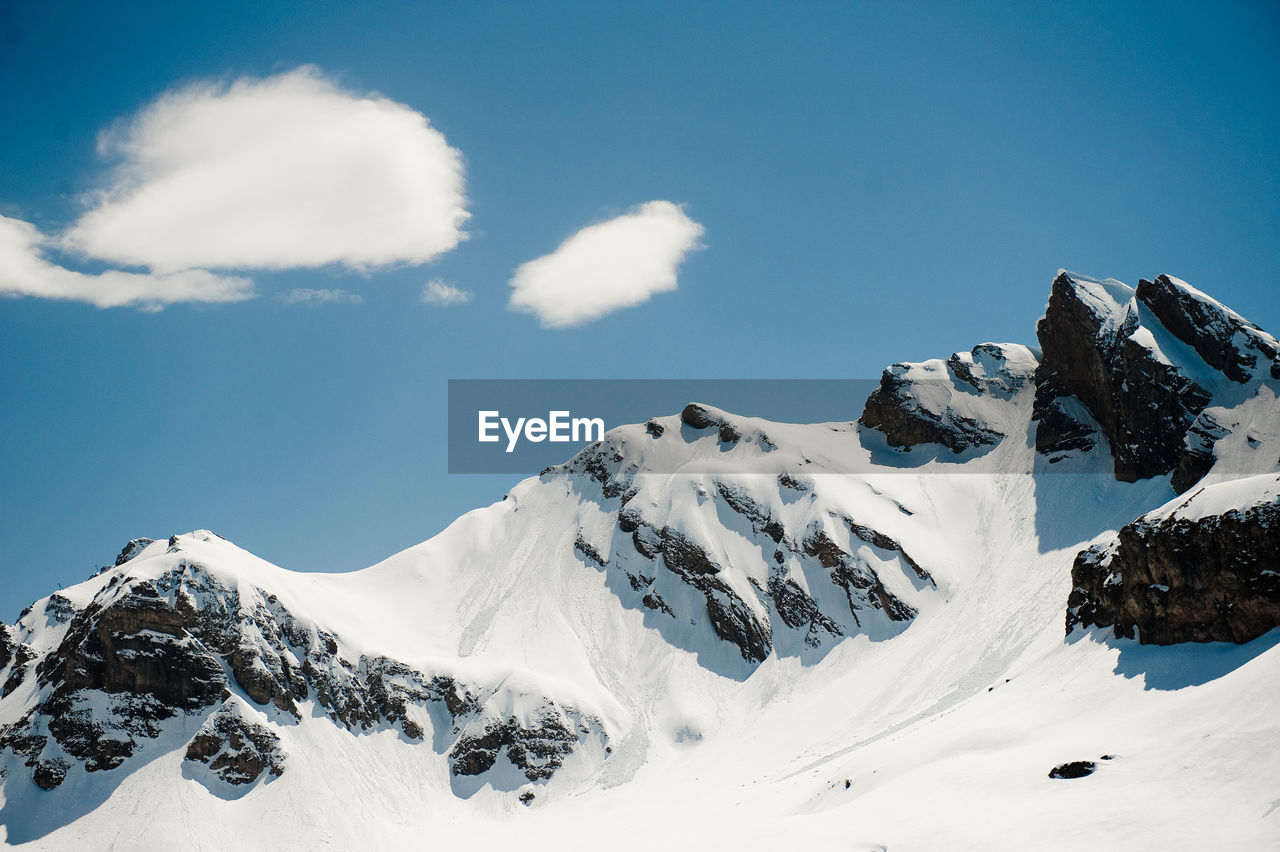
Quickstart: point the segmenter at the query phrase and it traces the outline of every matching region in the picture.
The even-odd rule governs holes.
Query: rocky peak
[[[768,657],[815,653],[852,634],[865,633],[878,638],[901,632],[915,617],[922,599],[935,590],[931,576],[892,537],[815,502],[812,483],[797,470],[773,474],[755,472],[690,474],[677,477],[639,475],[633,443],[670,443],[668,461],[682,453],[694,459],[707,438],[695,434],[709,431],[720,445],[750,444],[765,452],[767,437],[751,423],[703,405],[689,404],[678,420],[693,436],[669,427],[629,435],[620,430],[585,450],[568,463],[544,472],[544,477],[566,477],[570,487],[595,506],[572,540],[578,558],[605,573],[624,606],[647,612],[645,620],[675,644],[697,650],[705,665],[729,676],[744,676]],[[720,642],[732,649],[741,660],[721,659],[714,650]],[[902,508],[886,500],[886,510],[901,519]]]
[[[1036,326],[1043,357],[1036,374],[1036,447],[1054,463],[1071,451],[1091,449],[1105,439],[1110,445],[1116,477],[1125,482],[1179,471],[1177,487],[1190,488],[1213,464],[1212,444],[1224,434],[1206,409],[1215,403],[1237,405],[1261,379],[1276,376],[1275,357],[1280,351],[1273,337],[1183,282],[1162,274],[1153,281],[1142,281],[1136,291],[1118,282],[1061,272],[1054,280],[1046,313]],[[1230,389],[1229,385],[1253,384],[1248,388]]]
[[[1225,375],[1231,381],[1242,384],[1251,380],[1259,369],[1264,369],[1274,378],[1280,378],[1280,347],[1275,338],[1238,314],[1182,281],[1167,275],[1160,275],[1154,281],[1140,280],[1135,295],[1137,300],[1148,308],[1166,329],[1178,339],[1193,347],[1206,364]]]
[[[173,536],[166,550],[126,545],[120,565],[93,579],[89,602],[77,605],[61,597],[68,618],[52,621],[62,633],[47,640],[49,602],[18,625],[48,646],[40,653],[10,642],[8,629],[0,631],[0,659],[12,665],[5,699],[25,702],[16,722],[0,727],[0,769],[7,751],[29,768],[38,786],[52,790],[79,766],[87,773],[113,769],[180,728],[182,717],[203,717],[198,733],[185,746],[193,777],[218,793],[284,773],[288,754],[279,729],[317,716],[354,733],[392,726],[410,741],[423,742],[428,728],[441,724],[427,740],[446,755],[454,775],[484,774],[503,756],[532,782],[549,778],[568,755],[592,739],[602,749],[606,736],[599,720],[545,696],[525,695],[517,700],[506,683],[464,682],[451,672],[428,673],[384,656],[360,653],[331,631],[292,612],[278,597],[246,579],[192,559],[184,550],[184,536]],[[528,713],[512,714],[511,706],[531,708]],[[212,534],[195,533],[197,540],[212,541]],[[21,675],[34,669],[34,681]]]
[[[883,372],[879,386],[867,399],[859,422],[862,427],[879,431],[890,446],[905,449],[922,444],[938,444],[955,453],[995,446],[1012,431],[1010,401],[1030,384],[1038,363],[1037,354],[1029,348],[1014,344],[982,343],[968,352],[955,353],[945,360],[893,364]]]

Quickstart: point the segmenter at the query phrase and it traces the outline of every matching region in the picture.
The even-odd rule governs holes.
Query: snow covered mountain
[[[1035,347],[988,343],[946,359],[890,366],[856,422],[792,425],[736,416],[705,403],[618,430],[430,540],[363,571],[328,576],[284,571],[205,531],[129,543],[111,568],[39,602],[0,631],[0,838],[25,848],[511,848],[1116,849],[1267,848],[1280,839],[1280,501],[1280,345],[1268,334],[1183,282],[1163,276],[1135,288],[1064,272],[1056,277]]]

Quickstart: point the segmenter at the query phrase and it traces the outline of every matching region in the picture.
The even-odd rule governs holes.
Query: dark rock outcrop
[[[851,614],[860,625],[859,613],[866,606],[883,611],[891,621],[908,621],[916,615],[915,609],[890,593],[874,570],[842,549],[824,531],[816,530],[803,541],[804,552],[817,558],[824,568],[830,569],[831,580],[846,592]]]
[[[1261,363],[1266,365],[1274,378],[1276,364],[1280,354],[1273,338],[1257,326],[1212,300],[1162,274],[1153,281],[1141,280],[1136,289],[1136,299],[1149,308],[1163,326],[1181,341],[1191,346],[1208,365],[1221,372],[1231,381],[1242,384],[1250,380]]]
[[[717,428],[719,439],[722,443],[733,444],[739,441],[742,436],[738,428],[726,418],[716,415],[706,407],[695,403],[688,403],[681,413],[681,421],[695,429]]]
[[[212,773],[226,783],[234,785],[249,785],[268,773],[275,778],[285,771],[286,760],[278,736],[268,728],[260,724],[247,721],[234,703],[228,701],[204,723],[187,747],[184,760],[206,765]]]
[[[721,569],[702,547],[680,532],[664,527],[658,534],[658,548],[655,556],[661,556],[666,567],[704,595],[706,600],[706,610],[713,630],[718,637],[735,645],[745,660],[755,663],[762,662],[768,655],[772,646],[772,632],[767,622],[763,622],[733,589],[715,576]]]
[[[1280,624],[1280,498],[1200,518],[1179,517],[1177,510],[1162,518],[1161,509],[1124,527],[1113,540],[1081,551],[1072,568],[1073,590],[1069,598],[1066,624],[1068,633],[1077,626],[1111,627],[1116,637],[1137,638],[1144,644],[1222,641],[1241,643],[1257,637]]]
[[[1084,778],[1094,773],[1097,764],[1092,761],[1082,760],[1064,763],[1054,767],[1049,773],[1049,777],[1056,780]]]
[[[459,738],[449,753],[452,774],[465,776],[478,775],[491,768],[502,754],[531,781],[549,779],[581,740],[592,732],[589,726],[563,714],[553,707],[545,705],[531,721],[523,722],[513,716],[489,721],[478,733],[465,735]]]
[[[10,636],[10,628],[6,625],[0,622],[0,673],[6,668],[13,658],[14,652],[14,646]]]
[[[131,560],[149,545],[153,543],[153,540],[148,538],[136,538],[131,540],[124,546],[114,562],[114,566],[118,567]]]
[[[1058,400],[1074,396],[1091,414],[1112,446],[1115,476],[1122,481],[1133,481],[1169,472],[1178,464],[1188,426],[1211,401],[1212,395],[1137,339],[1140,317],[1130,292],[1108,293],[1106,284],[1076,279],[1064,272],[1054,280],[1045,315],[1036,326],[1043,357],[1036,375],[1037,450],[1050,455],[1085,446],[1090,424],[1080,423]]]
[[[921,444],[938,444],[956,453],[978,446],[992,446],[999,442],[1001,434],[983,426],[973,419],[951,412],[936,412],[920,404],[911,380],[889,368],[883,373],[879,387],[868,397],[859,423],[864,426],[882,432],[890,446],[908,448]]]
[[[883,371],[878,388],[867,398],[859,423],[863,427],[881,432],[890,446],[906,449],[923,444],[938,444],[956,454],[972,449],[996,446],[1006,435],[992,424],[960,412],[958,401],[965,396],[984,397],[991,401],[1010,399],[1031,379],[1030,367],[1017,362],[1017,357],[1032,358],[1025,348],[986,343],[975,347],[970,352],[954,354],[945,361],[894,364]],[[1009,355],[1019,353],[1012,364]]]
[[[1280,376],[1276,368],[1280,347],[1270,335],[1184,283],[1163,275],[1131,289],[1117,282],[1100,282],[1063,272],[1054,280],[1046,313],[1036,326],[1043,357],[1036,375],[1036,448],[1054,463],[1071,451],[1093,448],[1103,436],[1110,443],[1115,477],[1126,482],[1174,472],[1174,486],[1181,492],[1191,487],[1214,465],[1213,444],[1225,434],[1221,425],[1204,411],[1231,385],[1243,385],[1262,375]],[[1176,351],[1185,344],[1196,353],[1188,357]]]
[[[91,603],[78,611],[64,598],[68,623],[59,646],[39,660],[35,670],[43,697],[16,722],[0,729],[0,748],[19,756],[45,790],[57,787],[77,761],[89,772],[115,768],[132,756],[145,741],[159,736],[170,718],[203,713],[220,704],[187,747],[187,760],[206,765],[219,779],[237,785],[252,783],[267,772],[277,776],[285,763],[271,728],[245,720],[230,696],[234,687],[269,713],[285,713],[301,720],[300,702],[313,701],[332,722],[356,734],[383,725],[398,727],[409,741],[424,740],[423,722],[437,706],[451,725],[436,736],[437,743],[464,742],[473,730],[499,731],[506,755],[532,779],[545,779],[584,738],[576,734],[583,730],[605,739],[602,725],[592,717],[543,697],[543,718],[536,726],[511,726],[511,719],[496,715],[480,697],[501,688],[468,686],[447,675],[428,675],[382,655],[346,659],[339,638],[294,616],[275,596],[252,587],[229,587],[200,565],[184,561],[155,580],[134,580],[117,567]],[[25,645],[13,645],[6,628],[0,634],[10,670],[10,693],[33,655]],[[180,537],[170,548],[181,550]]]

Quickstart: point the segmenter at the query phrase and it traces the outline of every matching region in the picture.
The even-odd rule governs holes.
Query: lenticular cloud
[[[362,270],[397,264],[420,264],[454,248],[465,236],[462,228],[467,216],[462,157],[421,113],[383,97],[348,93],[314,68],[305,67],[272,77],[240,79],[229,85],[199,84],[164,95],[131,120],[102,135],[99,147],[104,156],[119,158],[106,187],[64,237],[66,247],[100,259],[165,272],[195,268],[281,269],[336,264]]]
[[[705,228],[687,216],[679,206],[669,201],[655,200],[639,206],[619,217],[586,227],[566,239],[554,252],[521,265],[510,280],[512,291],[508,307],[535,314],[544,327],[563,328],[587,323],[611,312],[645,302],[654,294],[677,289],[677,271],[687,254],[696,248]]]

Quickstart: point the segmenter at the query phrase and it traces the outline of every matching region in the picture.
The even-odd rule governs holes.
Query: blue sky
[[[446,475],[444,406],[449,378],[874,378],[890,362],[940,356],[988,340],[1030,343],[1057,267],[1129,281],[1165,272],[1188,280],[1273,332],[1280,328],[1280,192],[1280,12],[1274,3],[1187,4],[721,3],[387,3],[57,4],[14,2],[0,8],[0,214],[45,237],[41,258],[72,272],[162,273],[124,257],[118,239],[76,249],[71,236],[120,179],[121,147],[99,150],[100,133],[123,128],[165,92],[222,91],[235,79],[277,80],[301,68],[341,98],[379,96],[395,116],[422,114],[460,156],[465,239],[425,261],[267,268],[242,261],[204,263],[212,275],[251,282],[254,298],[220,304],[177,302],[157,312],[27,295],[0,300],[0,619],[11,621],[23,605],[108,563],[127,539],[210,528],[282,566],[302,570],[357,569],[431,536],[463,511],[500,499],[515,477]],[[623,218],[652,201],[667,201],[699,229],[696,246],[678,254],[678,287],[563,329],[508,306],[514,272],[589,225]],[[178,219],[122,231],[153,253],[206,246],[238,222],[212,216],[197,229],[155,237]],[[340,234],[379,236],[384,224],[364,217],[302,243],[321,259]],[[437,307],[419,299],[432,279],[471,294],[467,302]],[[292,290],[342,291],[362,301],[288,302]],[[282,168],[313,152],[310,143],[284,155]],[[179,278],[146,279],[147,287],[177,288]],[[270,256],[273,232],[256,229]]]

